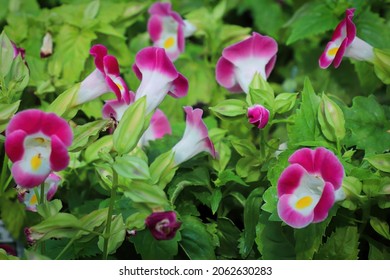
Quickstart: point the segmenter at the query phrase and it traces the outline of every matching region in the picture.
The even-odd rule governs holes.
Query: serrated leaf
[[[218,176],[217,180],[214,182],[219,188],[219,186],[223,186],[230,182],[234,182],[239,184],[243,186],[249,186],[240,178],[242,177],[237,176],[230,168],[219,173]]]
[[[374,230],[379,234],[389,240],[390,240],[390,236],[389,227],[388,223],[379,219],[375,217],[371,217],[370,222],[371,225]]]
[[[287,40],[287,46],[301,39],[307,38],[311,36],[325,32],[325,31],[334,29],[337,25],[339,21],[337,17],[334,15],[333,11],[325,2],[321,1],[307,3],[300,8],[294,15],[288,24],[289,24],[292,30],[291,34]]]
[[[184,216],[181,218],[182,222],[182,227],[180,231],[182,238],[180,245],[191,260],[214,260],[216,257],[214,252],[213,239],[203,223],[197,218],[190,216]]]
[[[356,226],[348,226],[346,227],[338,227],[335,232],[333,232],[324,245],[320,248],[319,252],[315,255],[315,259],[337,260],[354,260],[358,259],[359,247],[359,234]]]
[[[385,19],[380,17],[379,14],[373,12],[367,9],[356,18],[355,24],[356,24],[357,35],[362,39],[375,47],[380,48],[387,48],[390,44],[390,34],[388,26],[386,23]]]
[[[125,192],[125,196],[129,198],[134,202],[139,203],[145,203],[154,206],[163,207],[169,205],[165,192],[157,186],[139,182],[135,183],[133,182],[130,187]]]
[[[156,240],[152,235],[149,230],[144,230],[139,232],[129,240],[134,243],[136,251],[141,255],[143,260],[171,260],[177,255],[178,251],[178,242],[180,239],[180,234],[181,233],[177,232],[174,238],[170,240]]]
[[[5,225],[5,226],[14,238],[18,238],[26,216],[25,206],[17,201],[15,202],[12,201],[4,198],[4,199],[0,200],[0,206],[1,218]]]
[[[230,219],[226,218],[221,218],[217,220],[217,235],[219,239],[220,244],[217,250],[218,254],[228,258],[237,259],[239,254],[238,249],[238,241],[240,237],[240,230],[236,226]]]
[[[291,237],[293,236],[293,229],[286,226],[282,226],[281,222],[276,222],[268,220],[270,217],[268,213],[262,212],[259,219],[259,222],[256,228],[256,242],[258,250],[262,254],[262,259],[267,260],[287,260],[296,258],[295,253],[293,241]]]
[[[222,199],[222,193],[220,189],[216,189],[212,194],[210,200],[211,209],[213,214],[215,214],[219,207],[220,203]]]
[[[252,249],[253,245],[255,241],[256,233],[256,226],[258,222],[260,214],[260,206],[262,202],[262,197],[263,191],[260,187],[252,191],[246,200],[244,208],[244,230],[240,239],[240,243],[239,247],[241,256],[245,259],[248,256]]]
[[[386,117],[383,107],[377,102],[375,97],[371,95],[368,97],[358,96],[353,99],[351,108],[344,108],[344,114],[346,122],[346,128],[350,133],[343,141],[348,147],[355,146],[360,149],[366,150],[366,154],[378,153],[382,153],[388,149],[389,149],[390,137],[390,122]]]

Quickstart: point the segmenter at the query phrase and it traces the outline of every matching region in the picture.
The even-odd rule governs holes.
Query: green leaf
[[[68,111],[74,107],[76,102],[77,96],[80,88],[80,84],[76,84],[68,89],[64,92],[59,95],[48,107],[46,110],[48,112],[53,112],[57,114],[58,116],[62,116]]]
[[[375,217],[371,217],[370,222],[370,224],[374,230],[382,236],[389,240],[390,240],[390,236],[389,227],[388,223]]]
[[[353,226],[348,226],[346,227],[338,227],[332,234],[318,252],[315,256],[315,259],[340,260],[354,260],[358,259],[358,255],[359,251],[358,247],[359,245],[359,236],[358,232],[357,227]]]
[[[237,259],[239,255],[238,249],[238,241],[240,237],[241,232],[230,219],[222,217],[217,220],[217,234],[220,244],[217,250],[218,255],[224,256],[224,257],[233,259]]]
[[[118,174],[126,178],[136,180],[136,179],[141,180],[145,180],[150,179],[150,176],[148,164],[142,159],[138,157],[126,155],[122,155],[124,156],[117,157],[113,166],[113,167]]]
[[[386,153],[388,154],[382,154],[374,155],[365,158],[368,162],[376,168],[381,171],[390,173],[390,153]]]
[[[250,253],[254,244],[256,235],[256,226],[259,220],[260,212],[260,207],[262,200],[263,189],[257,188],[252,191],[246,200],[244,208],[244,230],[240,239],[240,252],[241,256],[245,259]]]
[[[137,182],[137,185],[133,182],[129,188],[125,192],[125,196],[129,198],[134,202],[139,203],[146,203],[154,207],[159,206],[159,207],[170,206],[168,201],[165,193],[162,189],[155,185],[150,185],[145,183]]]
[[[376,101],[375,97],[371,95],[368,97],[358,96],[353,99],[352,107],[348,108],[344,108],[344,113],[346,121],[346,126],[347,132],[349,131],[343,142],[349,147],[356,145],[358,149],[366,150],[366,155],[374,153],[382,153],[389,148],[390,138],[390,134],[388,131],[390,128],[390,122],[386,117],[383,107]]]
[[[37,212],[44,218],[48,218],[48,217],[56,215],[62,208],[62,204],[61,200],[57,199],[50,201],[46,201],[44,202],[46,203],[37,205]]]
[[[116,250],[120,247],[124,240],[126,235],[125,229],[125,225],[121,214],[119,214],[112,219],[110,231],[110,235],[108,243],[108,254],[112,254],[116,252]],[[104,244],[104,238],[101,236],[99,236],[98,246],[101,251],[103,252]]]
[[[314,90],[308,78],[306,78],[304,84],[304,88],[302,92],[302,101],[300,107],[295,116],[295,123],[288,126],[288,132],[290,139],[289,143],[299,143],[305,141],[314,141],[323,139],[320,133],[319,125],[317,121],[317,114],[320,102],[320,98],[316,95]]]
[[[375,73],[380,80],[385,84],[390,84],[390,49],[387,49],[383,50],[374,48],[374,69]]]
[[[282,226],[280,222],[269,221],[269,214],[262,212],[260,216],[259,222],[256,228],[256,240],[257,247],[262,256],[262,259],[267,260],[284,260],[295,259],[295,252],[292,238],[293,234],[293,229],[287,226]]]
[[[89,30],[81,30],[77,27],[66,24],[61,26],[58,35],[53,39],[56,43],[56,49],[49,63],[49,71],[52,75],[63,78],[65,84],[66,84],[78,81],[83,70],[86,59],[89,57],[89,51],[91,47],[91,42],[96,38],[96,34]]]
[[[133,150],[138,143],[140,139],[147,127],[149,123],[145,115],[146,109],[146,96],[137,101],[127,108],[120,122],[113,135],[113,139],[114,147],[119,154],[124,154],[128,153]]]
[[[133,242],[135,246],[136,251],[141,255],[143,260],[171,260],[177,255],[178,251],[178,242],[180,239],[180,233],[177,232],[174,238],[170,240],[156,240],[152,235],[149,230],[144,230],[139,232],[134,236],[129,239]]]
[[[173,178],[178,167],[175,166],[174,159],[174,155],[171,150],[167,152],[162,154],[156,158],[150,166],[150,172],[152,180],[152,182],[156,184],[162,188],[163,189],[172,179]]]
[[[220,189],[215,189],[217,190],[214,190],[211,196],[210,201],[212,213],[215,214],[219,207],[220,203],[222,199],[222,193]]]
[[[243,186],[249,186],[240,178],[242,177],[237,176],[230,168],[219,173],[218,176],[217,180],[214,182],[217,187],[223,186],[230,182],[234,182],[239,184]]]
[[[85,151],[84,156],[86,162],[91,162],[95,160],[99,159],[99,153],[109,153],[113,147],[113,136],[111,135],[105,135],[104,137],[100,138],[88,146]]]
[[[367,9],[357,17],[355,22],[356,26],[357,34],[359,37],[373,46],[379,48],[388,48],[390,44],[390,34],[389,29],[387,23],[385,19],[379,16],[379,14],[373,12]]]
[[[247,113],[247,107],[248,107],[246,102],[238,99],[227,99],[214,106],[215,107],[210,107],[210,110],[219,118],[228,120],[235,119],[239,118],[243,116]]]
[[[84,20],[90,20],[94,19],[97,15],[99,11],[100,5],[100,1],[98,0],[94,0],[96,1],[93,1],[87,5],[84,11]]]
[[[20,104],[20,100],[10,104],[0,104],[0,133],[3,132],[8,124],[9,120],[11,119],[18,109]]]
[[[296,11],[293,17],[287,24],[291,27],[292,31],[291,34],[287,40],[287,46],[299,40],[310,37],[317,34],[324,33],[325,31],[334,29],[337,25],[339,21],[337,17],[334,14],[332,9],[323,1],[316,1],[307,3],[301,7],[298,11]]]
[[[7,36],[4,31],[0,34],[0,77],[4,77],[9,73],[13,61],[14,49],[11,42]]]
[[[81,150],[93,142],[98,138],[100,132],[104,129],[105,129],[108,123],[108,120],[98,120],[93,122],[89,122],[86,124],[77,126],[77,127],[73,129],[74,136],[72,144],[70,148],[69,149],[70,152],[76,152]]]
[[[318,121],[320,125],[321,130],[325,137],[330,141],[334,142],[341,141],[345,136],[346,131],[345,130],[345,120],[344,115],[342,111],[338,105],[332,100],[323,93],[318,112]]]
[[[3,197],[0,201],[0,208],[1,218],[5,225],[5,226],[14,238],[18,238],[21,230],[24,224],[25,216],[26,218],[26,213],[25,206],[17,201],[15,202],[12,201],[4,198]]]
[[[323,240],[324,235],[325,237],[327,227],[332,219],[330,215],[326,220],[320,223],[314,223],[304,228],[300,229],[295,229],[294,235],[296,242],[295,246],[296,256],[297,259],[302,259],[304,260],[313,259],[314,255],[318,250]]]
[[[279,114],[282,114],[291,110],[295,105],[298,93],[281,93],[277,95],[275,99],[275,112]]]
[[[198,219],[194,217],[190,216],[184,216],[181,218],[182,222],[182,228],[180,232],[183,239],[180,241],[180,245],[191,260],[214,260],[216,257],[214,252],[213,239],[203,223]]]
[[[252,156],[259,153],[254,144],[250,140],[246,139],[239,139],[235,140],[232,140],[231,143],[234,149],[242,156]]]

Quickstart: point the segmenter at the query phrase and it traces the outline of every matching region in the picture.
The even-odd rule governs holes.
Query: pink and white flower
[[[279,199],[277,207],[278,213],[281,219],[287,224],[295,228],[301,228],[305,227],[311,223],[317,223],[326,219],[329,211],[335,203],[336,194],[341,187],[344,176],[344,168],[336,156],[330,151],[321,147],[314,150],[307,148],[300,149],[291,155],[288,161],[291,165],[286,168],[282,173],[278,181],[277,186],[278,195]]]
[[[157,109],[154,113],[151,119],[150,124],[146,131],[144,133],[140,140],[139,144],[142,146],[147,146],[149,141],[154,141],[154,140],[163,138],[166,135],[172,134],[172,130],[168,119],[166,115],[161,110]]]
[[[43,183],[52,171],[59,171],[65,169],[69,163],[69,157],[67,149],[72,144],[73,134],[71,128],[65,120],[52,113],[46,113],[42,111],[34,109],[30,109],[18,113],[12,118],[7,127],[6,131],[5,150],[8,156],[13,163],[12,170],[12,174],[17,185],[27,188],[32,188]]]
[[[129,90],[125,82],[121,76],[117,59],[113,56],[108,54],[107,48],[102,45],[95,45],[90,49],[90,54],[95,57],[94,61],[97,68],[93,72],[82,81],[77,97],[76,105],[90,101],[108,92],[115,92],[118,101],[123,100],[128,103],[130,102],[130,97]]]
[[[231,92],[249,92],[249,86],[257,72],[266,80],[269,76],[275,64],[276,58],[276,54],[278,50],[278,46],[275,40],[270,37],[261,35],[253,31],[253,35],[242,41],[234,44],[224,49],[222,53],[222,57],[218,60],[216,67],[216,79],[219,84],[227,89]]]
[[[172,11],[171,7],[171,3],[165,3],[157,2],[150,7],[148,11],[151,16],[148,21],[147,29],[151,39],[156,47],[164,48],[168,56],[172,61],[176,60],[181,53],[184,52],[185,44],[185,37],[192,35],[196,28],[188,22],[182,19],[182,17],[176,12]]]
[[[324,51],[319,59],[319,66],[324,69],[328,67],[333,63],[334,67],[338,68],[344,56],[353,58],[357,60],[373,61],[374,58],[373,47],[366,42],[362,40],[356,36],[356,27],[352,20],[353,18],[355,9],[351,8],[346,10],[346,15],[344,19],[338,24],[333,34],[331,41],[327,45]]]
[[[133,67],[134,72],[141,81],[139,87],[136,92],[136,101],[146,95],[147,104],[146,113],[149,113],[156,109],[166,96],[168,94],[176,98],[180,98],[186,96],[188,91],[188,80],[180,73],[176,69],[174,65],[167,55],[163,48],[151,47],[146,47],[137,53]]]
[[[211,154],[213,158],[217,158],[217,154],[215,150],[214,145],[209,137],[207,128],[205,124],[202,119],[203,110],[199,109],[194,109],[188,106],[184,108],[186,114],[186,127],[182,139],[174,146],[172,150],[174,154],[174,161],[176,165],[178,165],[190,159],[200,153],[205,151]]]
[[[146,226],[150,231],[153,236],[156,240],[169,240],[175,237],[176,231],[181,227],[181,223],[177,221],[176,213],[173,211],[168,211],[164,212],[155,212],[148,216],[145,221]]]
[[[257,104],[254,105],[248,108],[247,113],[248,121],[252,124],[260,129],[264,128],[268,123],[270,114],[269,110],[264,107],[264,106]]]
[[[26,210],[36,212],[37,210],[38,201],[39,201],[38,197],[40,193],[40,188],[36,187],[32,189],[27,189],[17,185],[18,195],[18,200],[26,205]],[[50,201],[54,196],[57,191],[59,185],[61,181],[61,177],[54,173],[50,173],[44,182],[44,193],[46,197],[47,201]]]

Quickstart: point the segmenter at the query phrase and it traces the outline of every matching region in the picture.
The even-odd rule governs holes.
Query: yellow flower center
[[[328,55],[333,56],[335,56],[337,53],[339,48],[337,47],[335,47],[328,50]]]
[[[37,200],[38,202],[36,194],[33,194],[33,195],[30,200],[30,204],[32,205],[37,204]]]
[[[164,48],[169,48],[173,46],[175,41],[173,37],[170,37],[166,39],[164,43]]]
[[[311,196],[307,196],[300,198],[296,203],[296,205],[295,205],[297,209],[303,209],[309,206],[310,206],[313,201],[313,200]]]
[[[41,137],[36,137],[34,140],[39,144],[43,144],[45,141],[45,139]]]
[[[30,163],[32,168],[34,171],[38,169],[40,168],[38,167],[40,167],[42,163],[41,154],[39,153],[35,155],[32,158]]]
[[[116,83],[116,84],[120,91],[122,91],[124,89],[122,85],[120,83]]]

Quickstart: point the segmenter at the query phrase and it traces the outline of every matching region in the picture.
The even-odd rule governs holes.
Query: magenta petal
[[[144,71],[156,71],[172,79],[177,79],[178,73],[175,67],[171,61],[166,54],[165,50],[163,48],[151,47],[146,47],[137,53],[135,60],[138,68],[139,72],[144,73]]]
[[[346,50],[346,48],[348,44],[348,38],[345,38],[341,44],[339,48],[333,61],[333,64],[335,68],[338,68],[341,63],[343,57]]]
[[[265,71],[266,73],[266,77],[268,78],[274,67],[276,62],[277,56],[276,54],[275,54],[266,65]]]
[[[189,86],[187,78],[185,78],[182,74],[178,73],[178,77],[172,82],[172,85],[169,91],[169,95],[170,95],[176,98],[180,98],[186,96],[188,92]]]
[[[326,182],[322,195],[319,201],[314,210],[314,215],[313,222],[317,223],[322,221],[326,219],[328,215],[329,210],[331,209],[334,204],[335,200],[335,193],[334,188],[332,184],[328,182]]]
[[[312,150],[308,148],[303,148],[294,152],[290,157],[288,161],[288,162],[292,164],[295,163],[301,165],[308,172],[312,174],[316,172],[314,165],[314,150]]]
[[[46,136],[56,135],[65,146],[70,146],[72,142],[73,138],[73,133],[69,125],[64,119],[57,116],[56,114],[52,113],[47,113],[43,119],[41,126],[42,126],[42,131]]]
[[[64,169],[68,166],[69,162],[69,157],[68,152],[66,147],[63,143],[57,136],[53,135],[51,138],[51,145],[50,164],[50,168],[54,171],[59,171]]]
[[[162,31],[163,24],[160,16],[158,16],[152,15],[148,21],[147,29],[152,41],[154,42],[159,40],[161,36],[163,29]]]
[[[104,56],[106,56],[108,52],[107,53],[107,48],[103,45],[98,44],[93,46],[92,47],[90,50],[90,54],[95,57],[94,61],[96,66],[100,71],[104,73],[104,65],[103,60]]]
[[[11,170],[15,183],[25,188],[32,188],[38,186],[45,181],[50,172],[46,174],[34,174],[26,172],[22,167],[22,161],[18,161],[13,164],[13,165]]]
[[[37,132],[40,131],[41,127],[42,120],[45,118],[45,113],[42,111],[35,109],[29,109],[20,112],[13,116],[8,125],[6,131],[6,135],[8,135],[14,131],[17,130],[23,130],[28,134],[32,134]]]
[[[148,9],[148,13],[152,15],[169,16],[172,10],[171,9],[171,3],[167,2],[156,2]]]
[[[223,56],[228,60],[234,64],[238,63],[242,58],[246,57],[263,58],[269,60],[276,55],[278,48],[276,41],[272,38],[267,36],[260,35],[259,33],[253,32],[253,36],[249,38],[224,49],[223,52]]]
[[[163,137],[164,135],[173,133],[172,132],[172,131],[169,121],[167,117],[161,110],[157,109],[153,115],[150,123],[153,133],[154,139],[159,139]]]
[[[321,176],[325,182],[330,182],[334,186],[335,190],[339,189],[341,187],[344,176],[344,170],[343,166],[337,157],[330,151],[324,148],[320,147],[315,150],[314,163],[315,167],[314,168]]]
[[[351,44],[354,39],[356,35],[356,27],[352,20],[353,18],[355,9],[351,8],[346,10],[346,15],[344,19],[338,24],[332,36],[332,41],[334,41],[338,39],[341,39],[348,38],[349,43],[345,46],[347,47]]]
[[[234,66],[233,64],[223,57],[221,57],[218,61],[216,65],[216,79],[219,84],[227,89],[232,92],[242,92],[241,88],[238,84],[235,79]]]
[[[165,212],[157,212],[153,213],[146,218],[145,222],[146,226],[151,232],[154,238],[158,240],[167,240],[171,239],[175,236],[176,232],[180,227],[181,223],[177,221],[176,217],[176,213],[172,211],[167,211]]]
[[[119,65],[117,60],[116,57],[115,57],[111,55],[105,55],[103,59],[104,70],[106,74],[117,76],[121,75],[120,74]]]
[[[294,191],[299,185],[302,178],[306,172],[305,168],[298,164],[292,164],[285,169],[280,176],[277,185],[278,196],[280,197],[286,194],[292,194]]]
[[[8,135],[7,136],[5,142],[5,150],[8,156],[12,162],[15,162],[21,160],[23,156],[24,152],[24,140],[27,135],[23,130],[17,130],[15,131],[14,131]]]
[[[208,130],[204,123],[202,119],[203,112],[204,111],[198,108],[194,109],[190,106],[183,107],[186,114],[186,124],[190,126],[191,127],[195,127],[197,131],[201,132],[200,133],[200,138],[208,137]]]
[[[313,220],[314,214],[312,211],[308,216],[305,216],[298,212],[289,205],[289,201],[292,195],[288,194],[283,194],[279,199],[277,206],[278,215],[285,223],[294,228],[303,228],[310,224]]]

